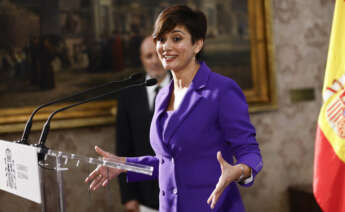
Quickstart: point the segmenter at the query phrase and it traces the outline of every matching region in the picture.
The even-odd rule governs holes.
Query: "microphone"
[[[140,83],[133,84],[107,93],[90,98],[89,98],[77,103],[61,108],[51,113],[48,118],[43,127],[39,141],[40,142],[36,145],[39,147],[41,147],[41,149],[45,149],[45,143],[48,133],[50,129],[50,124],[51,120],[55,114],[66,110],[79,105],[83,104],[100,99],[104,97],[112,95],[122,91],[133,87],[146,86],[152,86],[156,84],[157,84],[157,80],[153,78]]]
[[[144,82],[145,84],[143,85],[148,86],[152,86],[156,84],[157,84],[158,81],[154,78],[150,78],[152,79],[149,79]]]
[[[134,81],[136,81],[145,77],[146,75],[146,73],[142,72],[137,72],[139,73],[135,73],[131,75],[130,75],[128,79]]]
[[[92,91],[94,91],[101,88],[107,87],[113,85],[131,82],[134,82],[145,77],[146,74],[143,72],[138,72],[140,73],[135,73],[130,76],[126,79],[118,81],[114,81],[90,88],[84,91],[74,94],[70,96],[59,99],[53,101],[39,106],[33,111],[28,120],[26,124],[23,132],[22,137],[17,143],[25,144],[29,144],[27,140],[31,131],[32,124],[34,115],[41,109],[56,103],[62,102],[66,100],[81,96]]]

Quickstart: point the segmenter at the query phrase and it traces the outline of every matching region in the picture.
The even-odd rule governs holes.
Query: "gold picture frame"
[[[249,18],[251,35],[251,67],[253,83],[253,89],[244,90],[249,106],[249,112],[257,112],[277,109],[277,99],[275,79],[274,60],[274,51],[273,42],[272,25],[271,0],[249,0],[248,3]]]
[[[243,90],[248,102],[250,112],[256,112],[260,111],[273,110],[277,108],[277,102],[275,84],[274,59],[272,28],[271,0],[248,0],[248,26],[250,34],[250,57],[251,87]],[[53,120],[51,125],[51,129],[69,128],[89,126],[95,126],[111,124],[115,123],[116,111],[116,100],[104,100],[102,101],[92,102],[63,112],[56,115]],[[23,131],[26,122],[35,107],[33,106],[26,107],[4,108],[0,109],[0,133],[10,133]],[[34,121],[33,130],[41,130],[43,124],[48,117],[50,113],[59,108],[66,106],[71,103],[66,103],[49,107],[44,109],[35,116]],[[142,9],[139,6],[138,10]]]

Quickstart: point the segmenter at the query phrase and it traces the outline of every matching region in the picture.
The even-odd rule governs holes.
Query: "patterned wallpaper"
[[[257,130],[257,136],[262,152],[264,163],[264,169],[257,177],[255,185],[250,188],[241,188],[243,198],[248,212],[289,212],[287,189],[289,185],[312,183],[314,148],[314,141],[317,118],[321,104],[321,91],[325,66],[327,57],[327,51],[334,4],[334,0],[272,0],[273,16],[273,26],[276,76],[279,109],[275,111],[252,114],[251,119]],[[90,195],[82,180],[93,167],[85,165],[64,174],[65,180],[65,194],[68,211],[122,211],[119,199],[117,182],[115,180],[110,189],[103,189]],[[49,136],[49,147],[53,149],[86,155],[94,156],[93,145],[97,144],[112,152],[114,148],[114,130],[112,126],[88,128],[58,131],[52,131]],[[0,191],[0,201],[2,205],[0,211],[40,211],[38,205]],[[304,88],[313,88],[315,92],[315,100],[306,102],[292,103],[289,94],[290,89],[301,89]],[[51,172],[47,171],[47,197],[49,211],[57,211],[55,177]],[[19,134],[1,135],[2,139],[13,140],[19,138]],[[34,142],[39,138],[39,132],[32,135]]]
[[[287,187],[291,185],[302,184],[312,184],[313,170],[314,144],[315,133],[318,115],[321,105],[321,92],[328,48],[329,35],[333,13],[334,2],[330,0],[272,0],[273,14],[273,33],[274,41],[276,80],[279,110],[265,113],[253,114],[251,118],[257,130],[257,138],[261,146],[264,163],[264,169],[258,176],[254,187],[241,189],[247,210],[252,211],[289,212]],[[302,89],[312,87],[315,91],[315,101],[292,103],[289,94],[290,89]]]

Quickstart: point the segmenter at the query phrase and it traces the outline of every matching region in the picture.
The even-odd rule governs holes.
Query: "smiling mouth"
[[[165,56],[163,57],[166,61],[170,61],[176,58],[178,56]]]

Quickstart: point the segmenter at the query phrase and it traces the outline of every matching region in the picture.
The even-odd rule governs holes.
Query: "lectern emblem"
[[[5,166],[6,179],[6,183],[7,187],[8,187],[12,189],[17,189],[16,184],[16,180],[15,165],[14,161],[12,158],[12,153],[10,149],[8,148],[6,148],[5,151],[5,156],[4,160]]]

